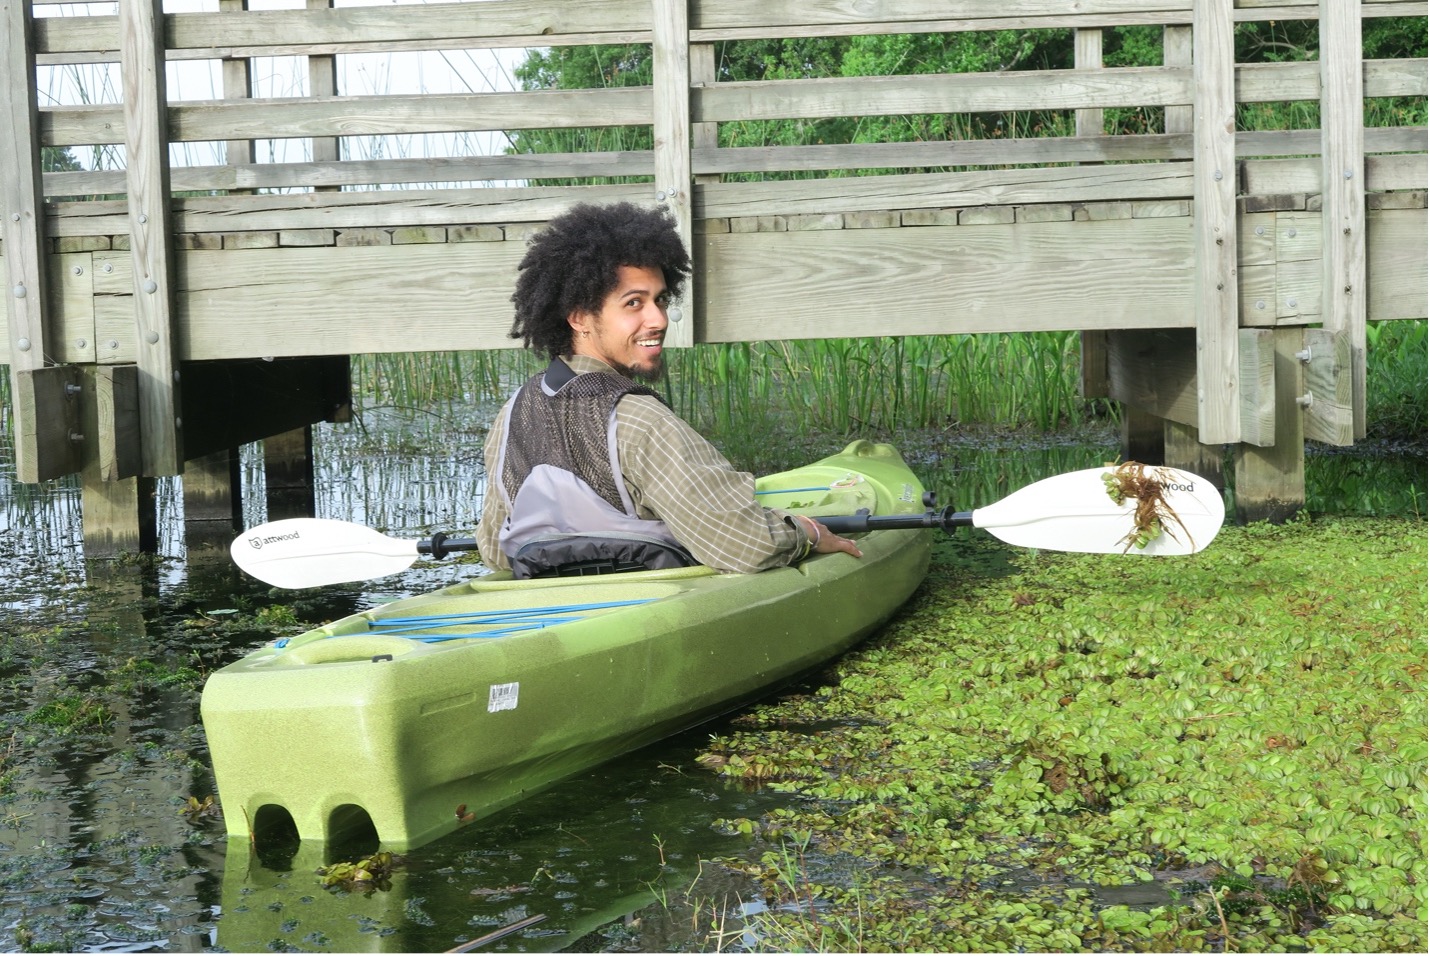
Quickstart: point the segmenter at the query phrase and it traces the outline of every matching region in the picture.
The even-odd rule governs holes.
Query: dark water
[[[273,591],[234,570],[224,549],[184,541],[179,480],[159,482],[160,552],[155,560],[85,563],[81,549],[78,490],[71,481],[18,486],[8,461],[0,461],[0,928],[0,948],[81,951],[441,951],[535,916],[542,920],[482,947],[482,951],[739,949],[740,914],[761,906],[755,887],[712,859],[755,859],[772,848],[718,821],[757,817],[793,798],[768,791],[741,791],[694,764],[700,744],[721,726],[707,726],[619,759],[407,855],[382,888],[363,895],[325,888],[315,870],[329,862],[309,848],[227,842],[219,816],[201,807],[214,788],[197,711],[201,677],[274,635],[252,623],[293,613],[287,631],[464,578],[471,568],[428,561],[389,579],[295,594]],[[480,415],[462,408],[408,415],[369,413],[364,426],[326,426],[315,437],[319,466],[318,515],[367,523],[399,537],[419,537],[438,529],[467,533],[476,522],[482,490]],[[1116,454],[1112,435],[1102,430],[1055,441],[916,435],[899,444],[944,503],[975,508],[1046,475],[1098,465]],[[1424,513],[1425,457],[1412,453],[1313,455],[1308,481],[1312,509]],[[247,523],[265,520],[260,452],[245,449]]]

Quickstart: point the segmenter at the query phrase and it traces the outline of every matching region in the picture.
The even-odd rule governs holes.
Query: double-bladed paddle
[[[842,534],[877,530],[939,528],[950,533],[958,527],[982,528],[1003,541],[1022,547],[1090,553],[1178,555],[1200,552],[1216,536],[1225,515],[1221,493],[1204,478],[1172,468],[1138,468],[1139,481],[1113,479],[1124,472],[1111,466],[1061,474],[1030,484],[991,505],[968,512],[930,509],[920,514],[816,516],[829,530]],[[250,575],[279,588],[302,588],[382,577],[407,570],[422,554],[440,558],[452,552],[476,550],[476,540],[436,534],[425,540],[396,539],[359,524],[332,519],[293,518],[257,525],[233,541],[230,551],[236,564]]]

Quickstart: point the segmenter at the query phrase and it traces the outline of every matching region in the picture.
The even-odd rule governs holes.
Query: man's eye
[[[656,303],[662,308],[668,307],[672,297],[668,295],[662,295],[657,297]]]

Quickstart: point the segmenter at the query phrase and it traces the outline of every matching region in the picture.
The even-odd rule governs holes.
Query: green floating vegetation
[[[822,854],[864,860],[860,878],[818,883],[771,854],[764,877],[769,893],[787,905],[762,915],[771,939],[801,938],[808,947],[964,951],[1120,949],[1127,951],[1424,951],[1426,947],[1426,523],[1420,520],[1342,518],[1224,529],[1213,546],[1195,556],[1172,559],[1014,552],[980,535],[941,544],[923,590],[881,637],[841,661],[828,687],[754,709],[735,733],[714,739],[700,762],[722,773],[819,798],[759,820],[758,831]],[[972,571],[980,555],[1007,562],[1002,577]],[[732,832],[750,832],[751,821],[722,821]],[[821,912],[845,918],[836,934]]]

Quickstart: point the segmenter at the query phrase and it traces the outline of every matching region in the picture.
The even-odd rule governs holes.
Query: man
[[[842,552],[862,556],[855,542],[833,533],[813,519],[759,506],[751,474],[739,472],[645,384],[661,377],[668,305],[691,273],[690,259],[671,220],[664,213],[625,203],[609,206],[579,205],[552,221],[527,247],[512,299],[517,309],[511,335],[552,360],[547,370],[528,381],[502,409],[486,441],[487,487],[477,541],[484,560],[492,568],[511,568],[517,577],[701,564],[727,572],[752,572],[796,563],[812,553]]]

